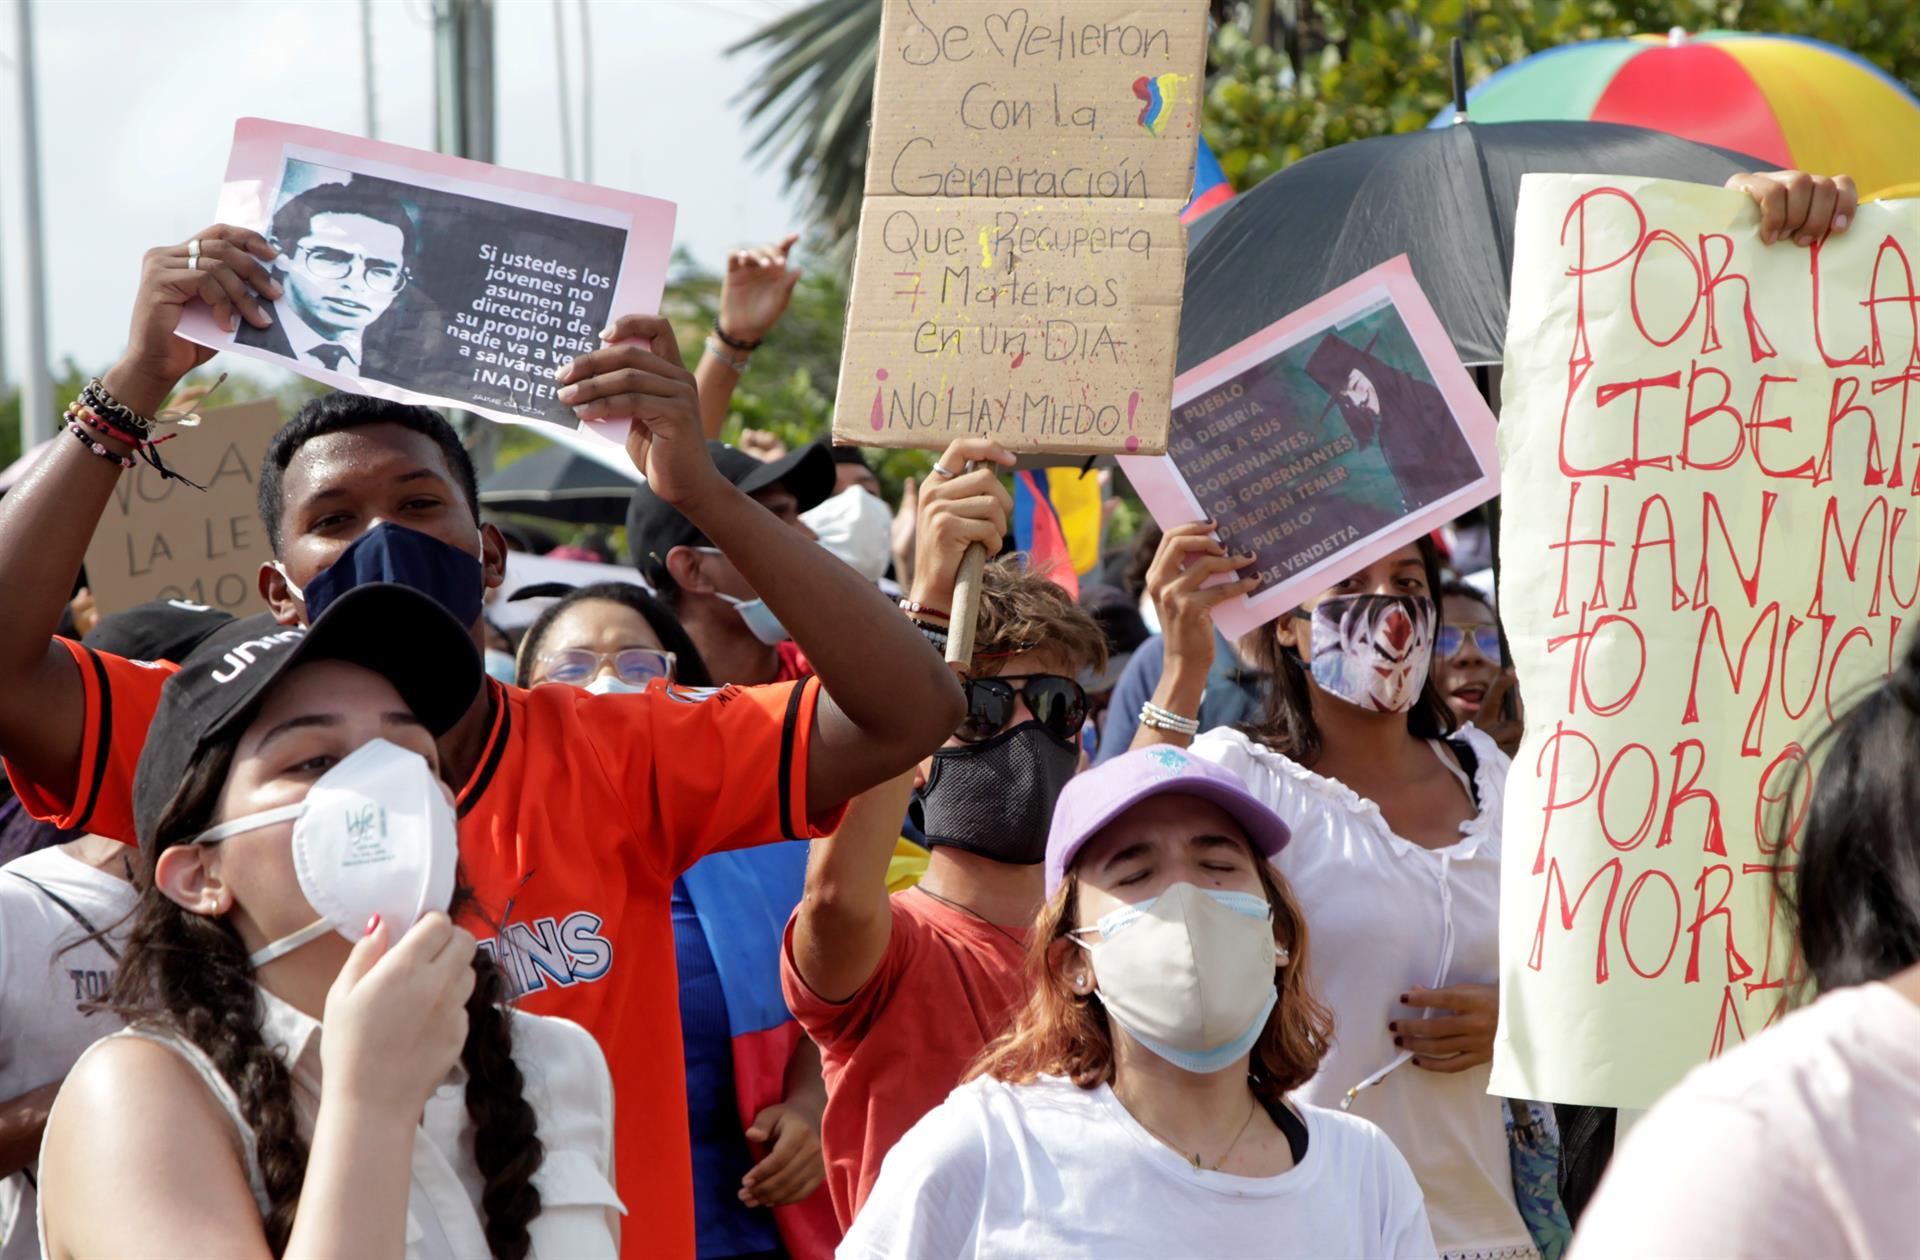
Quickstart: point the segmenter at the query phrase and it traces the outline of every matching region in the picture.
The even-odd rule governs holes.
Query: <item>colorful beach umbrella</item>
[[[1473,121],[1588,120],[1636,125],[1760,157],[1773,163],[1825,175],[1851,174],[1862,194],[1920,179],[1920,101],[1873,63],[1839,47],[1797,36],[1716,31],[1693,35],[1677,30],[1665,36],[1650,35],[1576,43],[1543,51],[1501,70],[1468,92],[1468,112]],[[1431,122],[1434,127],[1450,126],[1455,112],[1450,106]]]

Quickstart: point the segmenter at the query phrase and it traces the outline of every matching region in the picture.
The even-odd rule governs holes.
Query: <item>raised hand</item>
[[[607,346],[574,359],[556,372],[560,399],[582,420],[625,420],[630,425],[626,443],[629,456],[661,499],[683,509],[704,495],[729,486],[715,468],[706,445],[694,377],[684,366],[671,323],[659,315],[621,316],[602,336]]]
[[[1768,244],[1790,239],[1800,246],[1808,246],[1828,235],[1845,232],[1857,211],[1858,197],[1854,182],[1849,176],[1826,177],[1795,170],[1736,174],[1724,186],[1748,193],[1759,206],[1762,214],[1761,237]]]
[[[240,318],[261,329],[274,322],[263,297],[277,300],[283,289],[262,265],[279,257],[275,248],[256,231],[217,223],[179,244],[151,249],[145,254],[126,350],[104,381],[116,398],[137,412],[151,416],[186,374],[212,357],[215,351],[176,336],[181,317],[189,302],[206,302],[220,326],[232,332]],[[198,260],[190,257],[190,242],[199,241]]]
[[[1012,508],[1012,498],[998,477],[1016,463],[1014,456],[992,440],[971,438],[953,441],[918,491],[912,599],[933,608],[950,609],[955,578],[969,544],[981,543],[989,558],[997,554],[1006,533]],[[990,465],[966,472],[969,462]]]
[[[1147,574],[1147,590],[1155,605],[1164,636],[1167,667],[1186,666],[1204,675],[1211,666],[1216,641],[1211,612],[1228,599],[1251,593],[1259,585],[1257,577],[1238,578],[1237,573],[1255,560],[1252,555],[1232,556],[1213,535],[1215,523],[1206,521],[1182,524],[1166,531]],[[1223,575],[1237,579],[1215,585],[1205,585]]]
[[[786,311],[801,272],[787,269],[788,255],[800,236],[792,233],[774,244],[732,252],[723,280],[718,322],[721,330],[736,341],[755,342],[762,340]]]

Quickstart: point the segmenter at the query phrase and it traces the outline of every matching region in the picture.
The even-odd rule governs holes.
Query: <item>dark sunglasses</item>
[[[1012,723],[1017,698],[1023,699],[1030,714],[1054,737],[1065,742],[1077,736],[1089,713],[1089,703],[1084,690],[1076,680],[1063,676],[1042,674],[1012,678],[991,677],[964,681],[968,712],[955,734],[967,743],[989,739],[1003,732]]]
[[[1486,625],[1463,626],[1443,623],[1436,630],[1436,650],[1443,659],[1451,659],[1461,651],[1470,636],[1480,655],[1496,663],[1500,661],[1500,634],[1498,626]]]

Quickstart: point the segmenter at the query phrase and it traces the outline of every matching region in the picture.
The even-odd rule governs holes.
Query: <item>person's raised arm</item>
[[[1230,577],[1253,561],[1253,556],[1232,557],[1213,535],[1213,522],[1193,522],[1166,530],[1147,575],[1147,589],[1155,604],[1164,637],[1163,669],[1149,703],[1180,718],[1197,719],[1215,649],[1213,610],[1227,599],[1252,592],[1258,585],[1257,578],[1243,578],[1208,587],[1204,584],[1222,576]],[[1193,736],[1141,721],[1135,730],[1130,747],[1138,750],[1158,744],[1190,745]]]
[[[9,1177],[27,1167],[37,1159],[46,1122],[62,1082],[54,1081],[5,1101],[0,1101],[0,1178]]]
[[[0,591],[5,591],[6,613],[0,617],[0,751],[26,778],[56,795],[72,795],[80,763],[85,718],[83,685],[69,653],[50,641],[71,594],[90,539],[123,471],[117,461],[129,452],[126,444],[88,430],[115,458],[103,458],[63,431],[22,480],[0,500]],[[174,336],[185,304],[197,299],[209,303],[222,325],[231,328],[238,317],[263,328],[272,322],[254,292],[277,296],[280,290],[259,263],[276,255],[262,236],[243,229],[219,225],[201,232],[198,268],[189,268],[187,244],[156,248],[146,254],[126,353],[102,380],[114,398],[137,413],[151,418],[186,373],[211,357],[212,351]]]
[[[789,253],[800,237],[792,233],[780,241],[753,249],[732,252],[723,278],[718,324],[720,334],[749,346],[761,342],[786,310],[801,272],[787,268]],[[707,348],[695,371],[703,428],[707,439],[718,439],[727,419],[730,402],[751,351],[715,338],[721,345]]]
[[[807,803],[812,813],[832,808],[910,767],[941,744],[961,720],[963,703],[959,688],[935,650],[873,583],[733,486],[715,469],[701,426],[696,381],[683,365],[670,323],[658,316],[626,316],[608,330],[610,345],[575,360],[559,372],[560,398],[583,419],[629,420],[628,453],[658,495],[688,518],[729,560],[774,613],[811,662],[824,690],[813,724],[807,766]]]
[[[913,775],[908,772],[853,799],[837,831],[811,844],[804,893],[793,918],[792,959],[800,978],[814,995],[832,1003],[844,1002],[864,986],[884,957],[890,936],[891,916],[886,876],[912,792]]]

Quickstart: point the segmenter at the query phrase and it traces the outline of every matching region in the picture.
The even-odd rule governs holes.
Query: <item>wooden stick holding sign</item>
[[[987,438],[1014,452],[1155,454],[1165,450],[1187,247],[1179,216],[1192,184],[1206,46],[1206,0],[1030,0],[1012,16],[1000,0],[944,0],[939,6],[884,0],[863,208],[836,407],[835,439],[843,444],[940,450],[959,437]],[[955,594],[949,660],[964,660],[970,651],[982,556],[969,551]]]

